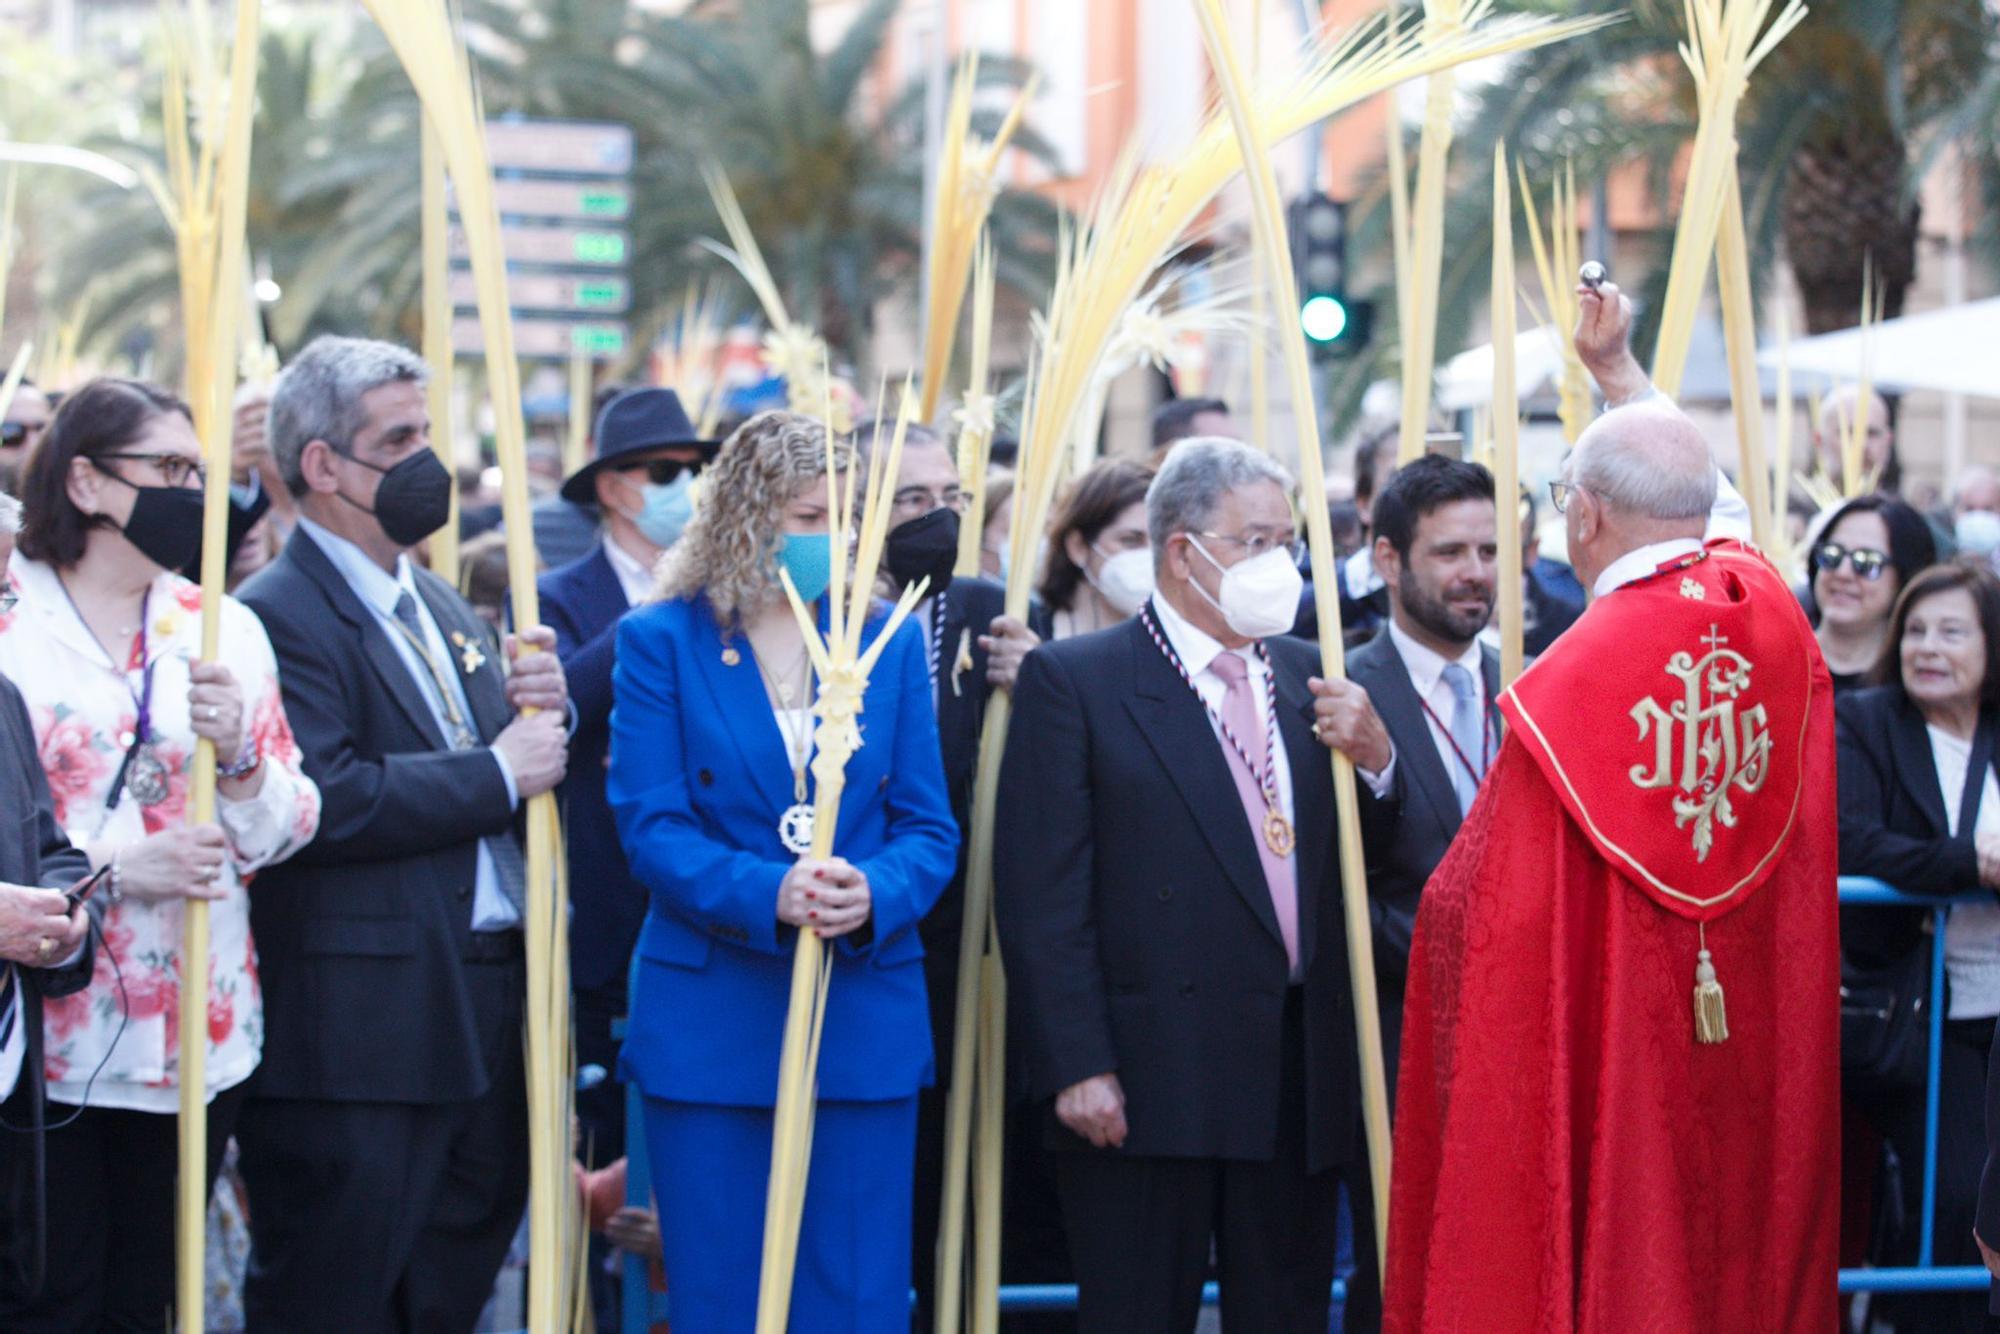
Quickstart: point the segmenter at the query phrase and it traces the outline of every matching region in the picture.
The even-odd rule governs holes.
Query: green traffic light
[[[1339,339],[1348,326],[1349,318],[1345,305],[1336,298],[1326,295],[1316,295],[1303,302],[1300,312],[1300,324],[1307,337],[1318,343],[1330,343]]]

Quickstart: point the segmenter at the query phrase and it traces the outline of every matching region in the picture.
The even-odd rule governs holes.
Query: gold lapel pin
[[[453,643],[459,648],[463,673],[469,677],[479,671],[486,661],[486,657],[477,642],[460,631],[453,631],[451,637]]]

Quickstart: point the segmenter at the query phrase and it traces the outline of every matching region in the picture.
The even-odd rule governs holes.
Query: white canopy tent
[[[1883,321],[1866,336],[1874,385],[1890,392],[1926,391],[2000,399],[2000,297]],[[1856,382],[1861,375],[1864,335],[1859,328],[1791,341],[1789,360],[1796,388],[1805,393]],[[1767,386],[1780,360],[1780,349],[1768,346],[1758,356]]]

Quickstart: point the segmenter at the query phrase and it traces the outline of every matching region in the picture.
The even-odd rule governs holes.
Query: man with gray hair
[[[266,1004],[262,1067],[237,1129],[255,1228],[245,1303],[250,1328],[292,1331],[472,1330],[518,1224],[526,1196],[526,1107],[520,1031],[523,1004],[522,859],[515,818],[523,799],[552,789],[565,774],[567,687],[547,628],[495,643],[487,626],[452,587],[411,563],[409,551],[446,521],[451,478],[430,447],[422,359],[389,343],[326,336],[310,344],[280,376],[269,410],[270,447],[281,478],[298,502],[298,526],[282,554],[239,594],[263,619],[280,667],[286,712],[324,805],[317,840],[288,864],[261,873],[251,909]]]
[[[1015,715],[1002,771],[996,858],[996,910],[1032,1098],[1041,1102],[1080,1294],[1080,1330],[1167,1334],[1194,1329],[1212,1247],[1220,1261],[1222,1319],[1227,1329],[1322,1332],[1328,1325],[1340,1180],[1360,1216],[1346,1327],[1372,1330],[1378,1318],[1330,768],[1312,733],[1313,646],[1287,636],[1301,593],[1291,477],[1265,455],[1236,441],[1198,437],[1175,445],[1146,496],[1157,592],[1135,617],[1110,629],[1041,646],[1026,658],[1013,691]]]
[[[1700,432],[1646,383],[1621,335],[1602,382],[1617,405],[1585,431],[1551,491],[1589,607],[1499,701],[1510,730],[1456,841],[1423,892],[1407,984],[1387,1284],[1392,1329],[1752,1329],[1803,1334],[1835,1325],[1840,1132],[1835,756],[1831,677],[1786,580],[1751,546],[1714,535],[1722,485]],[[1585,296],[1585,322],[1623,300],[1610,285]]]

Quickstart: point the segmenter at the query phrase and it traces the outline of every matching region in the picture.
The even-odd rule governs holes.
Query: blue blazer
[[[777,836],[778,819],[793,800],[791,765],[747,641],[736,637],[737,664],[723,662],[724,639],[706,598],[653,604],[625,616],[618,628],[608,793],[632,872],[650,894],[621,1069],[650,1096],[674,1101],[758,1107],[773,1106],[796,934],[774,917],[778,888],[794,860]],[[818,1072],[821,1098],[868,1102],[911,1096],[933,1078],[933,1062],[918,925],[953,875],[959,837],[947,796],[921,632],[906,623],[877,662],[864,698],[863,745],[848,762],[835,849],[869,878],[873,916],[867,927],[836,941]]]
[[[609,751],[617,622],[629,610],[624,590],[600,543],[587,557],[544,574],[537,585],[543,622],[554,630],[577,721],[570,743],[567,777],[557,793],[566,815],[566,845],[573,916],[571,931],[572,986],[578,992],[623,1002],[633,950],[647,909],[647,891],[631,876],[606,794],[606,758]]]

